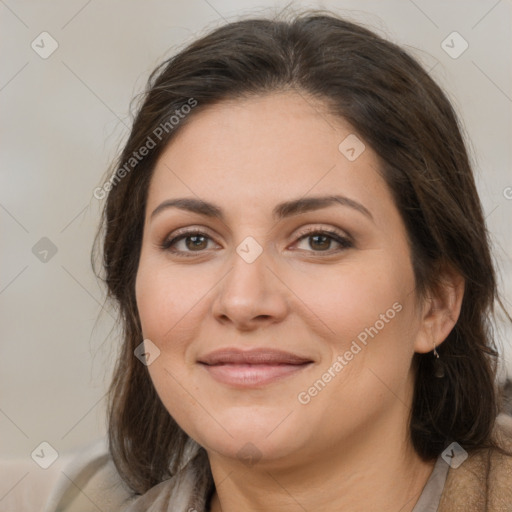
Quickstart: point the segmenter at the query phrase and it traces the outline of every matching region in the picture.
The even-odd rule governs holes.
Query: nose
[[[217,294],[212,306],[212,312],[217,321],[226,325],[232,324],[238,331],[250,331],[270,324],[282,322],[288,313],[289,305],[287,298],[288,289],[274,269],[270,268],[268,259],[264,251],[255,261],[248,263],[237,252],[233,253],[233,265],[216,288]]]

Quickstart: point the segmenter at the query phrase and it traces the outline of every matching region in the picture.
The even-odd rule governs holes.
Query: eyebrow
[[[373,217],[370,211],[360,203],[347,197],[338,195],[329,195],[303,198],[287,201],[279,204],[274,207],[272,214],[274,219],[278,220],[308,212],[324,208],[337,204],[351,208],[363,214],[373,221]],[[164,201],[154,209],[150,217],[153,218],[158,214],[163,211],[170,208],[176,208],[188,211],[212,218],[216,218],[224,221],[224,215],[222,209],[218,206],[212,203],[200,199],[192,198],[177,198]]]

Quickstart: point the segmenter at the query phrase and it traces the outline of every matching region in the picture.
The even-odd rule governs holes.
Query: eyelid
[[[189,234],[201,233],[209,236],[214,239],[212,232],[209,228],[199,225],[185,226],[187,227],[178,228],[165,237],[166,241],[168,239],[175,238],[183,234]]]
[[[188,237],[186,236],[200,235],[204,235],[206,236],[215,243],[215,238],[208,228],[199,225],[195,226],[188,226],[183,228],[179,228],[164,237],[161,243],[157,244],[163,249],[168,250],[170,242],[176,241],[177,238],[181,237],[181,239]]]
[[[300,239],[306,235],[310,234],[319,233],[324,233],[329,235],[333,235],[337,236],[342,239],[346,240],[352,244],[356,243],[355,242],[352,236],[347,232],[338,228],[330,227],[310,226],[301,231],[296,235],[297,239]]]

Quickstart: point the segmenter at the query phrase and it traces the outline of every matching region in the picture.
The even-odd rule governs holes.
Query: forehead
[[[362,141],[347,122],[330,115],[325,106],[317,101],[297,93],[286,92],[240,100],[222,102],[198,111],[181,127],[158,160],[149,190],[148,208],[154,208],[161,202],[174,197],[197,197],[240,209],[245,206],[268,205],[270,214],[273,205],[287,199],[308,195],[343,194],[366,205],[371,210],[387,202],[392,204],[392,199],[386,184],[380,175],[378,158],[369,146]],[[347,144],[362,153],[355,159],[347,159]]]

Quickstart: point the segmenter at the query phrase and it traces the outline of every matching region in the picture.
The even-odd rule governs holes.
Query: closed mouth
[[[223,349],[211,353],[197,360],[216,381],[238,388],[252,388],[262,386],[292,375],[313,364],[313,360],[292,353],[271,349],[255,349],[248,351],[242,351],[238,349]]]

